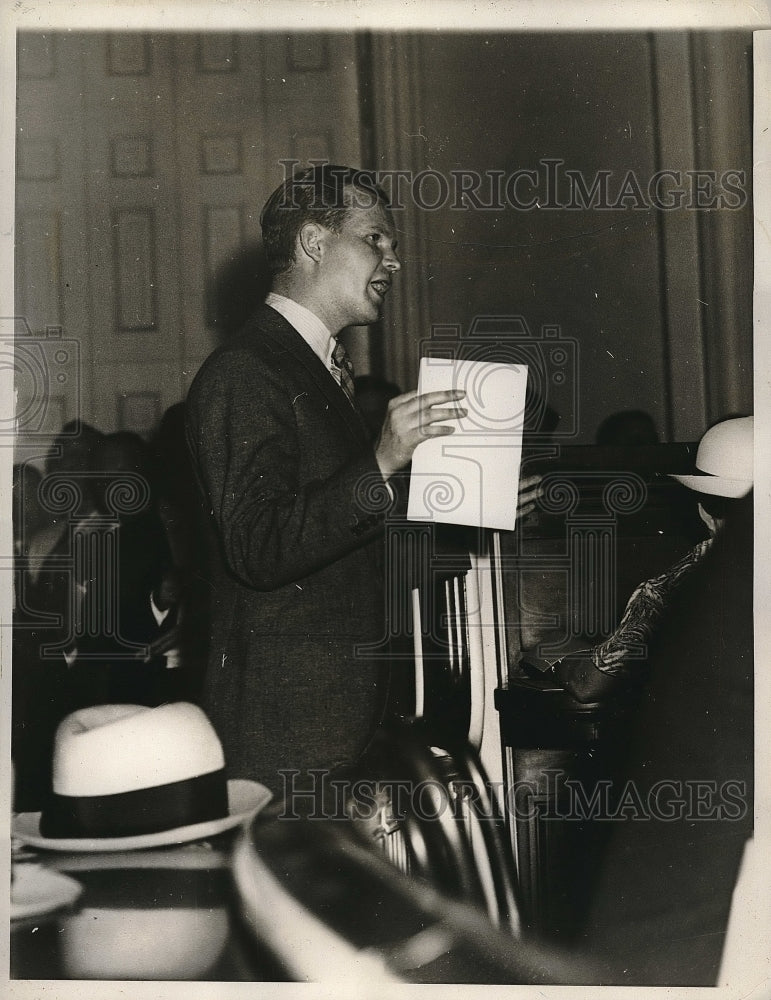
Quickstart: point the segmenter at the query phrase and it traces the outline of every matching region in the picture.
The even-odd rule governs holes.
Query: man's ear
[[[305,257],[317,262],[321,259],[322,246],[324,231],[323,227],[313,222],[307,222],[301,228],[298,234],[299,249]]]

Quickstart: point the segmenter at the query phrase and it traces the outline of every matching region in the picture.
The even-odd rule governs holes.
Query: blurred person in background
[[[63,426],[46,456],[45,471],[34,492],[38,503],[32,525],[26,524],[15,580],[12,687],[12,755],[16,772],[15,807],[23,811],[39,808],[50,789],[51,754],[56,727],[73,706],[67,655],[72,647],[74,629],[75,581],[72,546],[74,530],[82,530],[97,513],[93,475],[94,455],[103,435],[88,424],[71,421]],[[28,488],[37,477],[28,465],[19,483],[25,494],[18,497],[18,508],[28,514],[35,508]]]
[[[647,652],[658,630],[669,614],[669,608],[679,588],[698,567],[732,518],[744,509],[742,499],[750,493],[753,483],[753,418],[749,416],[721,421],[705,433],[699,445],[693,474],[673,476],[692,492],[700,517],[707,529],[708,537],[698,543],[681,559],[658,576],[642,582],[630,597],[619,625],[610,637],[591,649],[566,656],[554,664],[552,669],[559,683],[579,701],[589,702],[611,696],[632,685],[645,681],[648,673]]]

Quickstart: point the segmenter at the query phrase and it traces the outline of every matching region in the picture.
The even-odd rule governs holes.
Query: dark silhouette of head
[[[137,433],[122,431],[104,436],[95,453],[94,463],[96,498],[100,507],[104,508],[106,491],[122,477],[128,483],[137,476],[145,486],[137,500],[137,509],[132,512],[138,514],[146,509],[152,493],[151,482],[151,452],[149,446]]]
[[[659,436],[653,419],[647,412],[640,410],[628,410],[614,413],[607,417],[600,425],[596,433],[596,443],[601,446],[632,447],[637,446],[654,445],[659,443]]]
[[[72,420],[63,425],[46,457],[45,473],[72,471],[72,472],[85,472],[91,469],[98,446],[104,435],[88,423]]]
[[[213,284],[209,306],[209,319],[222,341],[241,330],[259,304],[264,301],[271,283],[261,242],[250,242],[226,258],[218,269]]]

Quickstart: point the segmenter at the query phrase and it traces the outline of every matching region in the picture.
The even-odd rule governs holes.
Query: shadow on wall
[[[271,287],[271,277],[267,267],[261,241],[255,240],[238,249],[218,270],[214,279],[210,299],[210,320],[219,343],[224,343],[241,329],[257,307],[265,298]]]
[[[632,409],[614,413],[608,416],[599,426],[596,433],[596,444],[603,446],[618,446],[625,447],[658,444],[660,439],[653,417],[647,412],[639,409]]]

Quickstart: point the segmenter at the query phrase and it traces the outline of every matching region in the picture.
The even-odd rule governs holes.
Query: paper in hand
[[[456,405],[467,409],[468,416],[446,422],[456,428],[453,434],[429,439],[419,445],[413,454],[407,517],[411,520],[431,521],[508,530],[515,527],[527,380],[527,365],[461,360],[429,357],[421,360],[418,385],[419,394],[437,390],[462,389],[467,396]]]

